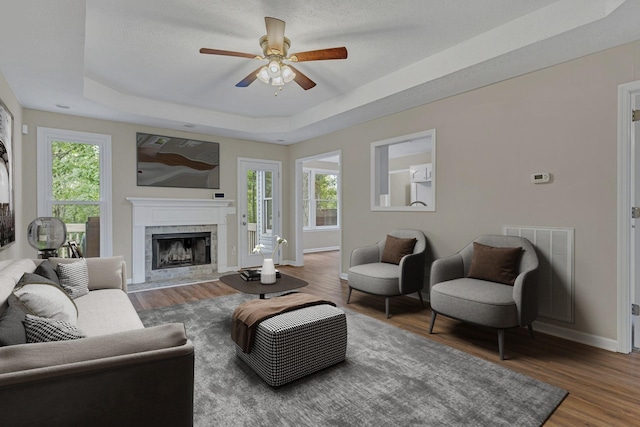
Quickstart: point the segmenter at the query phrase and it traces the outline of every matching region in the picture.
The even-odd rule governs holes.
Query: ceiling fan
[[[295,62],[300,62],[320,60],[347,59],[347,49],[343,47],[330,48],[296,53],[288,55],[288,50],[291,44],[290,40],[284,36],[285,22],[279,19],[265,16],[267,34],[258,39],[263,52],[263,56],[240,52],[206,48],[201,48],[199,52],[203,54],[209,54],[240,57],[261,60],[268,60],[268,64],[260,67],[236,84],[236,87],[247,87],[257,79],[274,86],[281,86],[293,80],[305,90],[312,88],[317,84],[290,64],[286,64],[282,61]]]

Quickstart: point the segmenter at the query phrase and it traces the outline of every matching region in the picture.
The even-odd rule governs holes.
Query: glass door
[[[280,234],[280,191],[279,176],[280,166],[279,162],[273,162],[245,159],[240,159],[239,164],[239,186],[238,197],[240,241],[239,262],[241,268],[255,267],[262,265],[263,257],[273,258],[276,263],[279,259],[279,254],[273,254],[273,249],[275,245],[275,236]],[[253,252],[257,245],[262,245],[262,254]]]

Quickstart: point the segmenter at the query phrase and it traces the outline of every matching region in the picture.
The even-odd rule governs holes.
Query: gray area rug
[[[230,337],[230,319],[236,305],[255,297],[242,294],[234,295],[139,312],[142,322],[147,326],[170,322],[183,322],[196,349],[194,405],[194,426],[223,426],[540,426],[564,399],[566,391],[347,309],[348,345],[346,361],[304,378],[277,388],[270,387],[235,355],[234,345]]]

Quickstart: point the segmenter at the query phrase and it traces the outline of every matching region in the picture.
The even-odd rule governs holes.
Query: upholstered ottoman
[[[253,346],[249,354],[245,353],[236,343],[236,355],[245,362],[266,382],[272,386],[280,386],[345,360],[347,341],[347,328],[345,312],[333,306],[324,304],[304,308],[280,314],[263,321],[258,325]]]

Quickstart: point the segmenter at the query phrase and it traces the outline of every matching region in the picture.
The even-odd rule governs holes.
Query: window
[[[76,241],[84,256],[92,257],[99,256],[110,256],[112,252],[111,237],[111,187],[110,136],[45,128],[38,128],[38,216],[53,216],[62,219],[67,227],[67,241]],[[62,256],[69,255],[68,248],[64,247],[58,252]]]
[[[303,168],[303,214],[304,228],[308,229],[335,228],[339,227],[338,220],[338,178],[339,176],[337,171],[325,170],[309,168]]]

